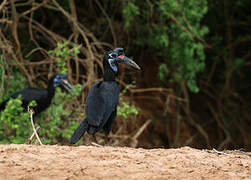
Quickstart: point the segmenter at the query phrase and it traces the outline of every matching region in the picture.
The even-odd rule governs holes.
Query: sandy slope
[[[78,147],[68,146],[58,146],[14,145],[0,145],[0,178],[5,180],[14,179],[64,179],[135,179],[147,180],[146,179],[225,179],[251,179],[251,157],[236,151],[228,151],[224,154],[220,155],[212,151],[199,150],[186,147],[175,149],[153,149],[149,150],[118,147],[105,147],[83,146]]]

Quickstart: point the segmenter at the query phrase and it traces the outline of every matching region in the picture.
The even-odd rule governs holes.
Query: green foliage
[[[56,89],[56,93],[52,104],[47,111],[42,113],[40,116],[36,117],[35,122],[40,124],[41,128],[39,134],[44,144],[58,143],[58,139],[63,142],[68,141],[71,135],[74,130],[78,125],[78,121],[69,121],[69,119],[80,116],[85,116],[81,113],[81,109],[75,109],[69,108],[66,110],[67,105],[71,102],[75,102],[77,97],[81,92],[81,85],[77,84],[79,85],[75,85],[71,93],[65,93],[59,88]],[[0,112],[0,143],[25,143],[32,132],[30,120],[30,115],[28,112],[24,112],[22,105],[21,97],[17,97],[19,98],[9,100],[4,111]],[[36,106],[36,102],[32,101],[29,105],[31,108]]]
[[[57,72],[61,74],[66,74],[67,72],[67,66],[66,64],[67,60],[71,58],[80,53],[80,52],[76,46],[75,44],[71,50],[69,42],[65,41],[64,43],[57,43],[57,47],[53,50],[50,50],[49,53],[50,54],[55,56],[56,57],[57,65]]]
[[[132,88],[136,86],[133,84],[129,84],[129,86],[128,84],[122,92],[121,91],[120,98],[120,103],[118,107],[117,108],[117,115],[120,116],[125,119],[130,115],[136,115],[138,114],[138,110],[137,109],[134,105],[130,105],[129,102],[125,101],[123,97],[129,88]]]
[[[84,116],[81,111],[81,109],[74,109],[71,107],[66,107],[70,104],[76,101],[82,90],[81,85],[77,84],[73,88],[70,93],[63,92],[60,88],[56,88],[56,92],[51,106],[44,112],[40,115],[36,117],[35,122],[36,124],[39,123],[41,127],[39,134],[44,144],[53,143],[58,143],[58,140],[67,141],[70,137],[71,134],[78,125],[78,121],[70,121],[70,120],[80,116],[82,117]],[[23,109],[22,104],[21,97],[12,99],[8,102],[4,111],[0,112],[0,143],[25,143],[32,132],[30,120],[30,114]],[[0,84],[2,85],[1,90],[1,96],[0,100],[2,101],[8,97],[9,95],[15,93],[19,89],[25,88],[26,80],[20,72],[18,66],[14,66],[8,70],[8,73],[11,73],[11,76],[5,76],[6,72],[5,67],[2,60],[0,63]],[[37,105],[35,101],[32,101],[29,105],[30,109]]]
[[[29,108],[33,108],[37,106],[37,102],[34,100],[30,102],[28,106]]]
[[[1,144],[6,143],[17,143],[15,144],[25,143],[27,140],[31,131],[31,127],[29,119],[30,116],[28,112],[24,112],[24,110],[22,106],[21,96],[17,97],[19,98],[9,100],[4,111],[0,112],[0,142]]]
[[[134,3],[133,2],[135,1],[128,1],[124,7],[122,12],[123,14],[125,28],[129,29],[128,28],[130,27],[131,23],[133,20],[135,16],[139,15],[139,11],[137,5],[136,7]]]
[[[158,6],[160,10],[161,19],[166,21],[171,20],[168,26],[168,31],[165,33],[170,35],[166,38],[172,39],[168,48],[166,46],[160,45],[160,55],[167,58],[165,61],[168,64],[177,66],[176,70],[173,77],[174,81],[180,81],[180,78],[185,79],[189,88],[193,92],[198,92],[198,88],[196,84],[196,74],[204,69],[205,64],[204,60],[205,60],[204,48],[202,36],[209,32],[205,26],[201,27],[200,22],[203,17],[207,11],[207,2],[195,0],[191,1],[170,1],[166,0],[158,3]],[[178,79],[176,74],[175,73],[179,74]],[[160,73],[164,73],[161,70]]]
[[[41,128],[40,135],[44,144],[58,143],[58,140],[64,141],[68,141],[71,135],[74,130],[78,125],[78,121],[72,121],[72,119],[80,116],[84,117],[83,116],[81,109],[75,109],[71,107],[67,107],[78,100],[76,98],[80,95],[81,91],[82,90],[81,85],[77,84],[76,86],[75,84],[71,92],[72,93],[63,92],[60,88],[56,88],[56,91],[55,96],[51,105],[47,110],[46,113],[42,113],[40,118],[39,119],[40,124]]]
[[[117,115],[120,116],[125,119],[129,116],[127,115],[134,115],[132,114],[137,115],[138,113],[138,111],[136,107],[132,105],[131,105],[127,102],[122,99],[124,98],[120,98],[120,104],[117,108]]]
[[[21,100],[21,96],[15,99],[10,99],[6,105],[5,110],[0,112],[0,144],[7,143],[24,143],[29,135],[30,132],[29,113],[24,111]],[[7,68],[5,64],[6,61],[2,55],[0,55],[0,82],[1,86],[0,101],[1,102],[10,96],[8,95],[15,93],[19,89],[25,88],[26,83],[26,79],[21,73],[18,66],[12,66],[12,68]],[[36,105],[33,101],[31,105]]]
[[[204,70],[205,65],[204,42],[203,36],[208,33],[208,28],[204,26],[201,26],[201,20],[207,12],[207,1],[194,0],[190,1],[180,0],[182,1],[175,0],[173,1],[167,0],[160,1],[148,2],[150,6],[145,6],[146,3],[142,1],[129,1],[124,7],[123,12],[124,22],[126,27],[132,27],[132,33],[137,33],[138,35],[135,40],[137,45],[146,46],[146,45],[152,47],[157,53],[162,62],[159,68],[159,72],[158,76],[161,81],[163,81],[167,78],[172,81],[179,83],[184,80],[185,80],[189,89],[193,92],[198,92],[199,90],[196,83],[196,75]],[[153,12],[156,17],[157,18],[153,18]],[[138,6],[140,8],[140,14]]]
[[[166,64],[162,64],[159,66],[159,70],[158,77],[162,82],[167,74],[168,74],[169,70]]]
[[[156,26],[154,27],[153,28],[153,33],[152,37],[149,37],[152,39],[152,43],[155,49],[164,49],[168,48],[170,43],[169,42],[169,37],[167,31],[168,33],[168,27],[166,26]],[[158,53],[161,55],[161,52]]]
[[[0,91],[0,102],[7,98],[9,95],[15,93],[18,89],[22,89],[25,88],[27,80],[25,78],[20,71],[20,70],[19,66],[14,66],[10,69],[7,70],[7,69],[4,63],[3,59],[0,59]],[[11,75],[7,76],[6,76],[6,72]],[[1,55],[0,56],[0,57],[4,58]]]

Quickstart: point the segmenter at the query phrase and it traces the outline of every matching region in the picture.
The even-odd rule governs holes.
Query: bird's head
[[[61,85],[69,91],[70,91],[71,88],[72,90],[72,86],[69,82],[68,79],[68,75],[66,74],[58,74],[56,75],[55,75],[53,79],[53,83],[54,87],[58,86],[59,84]]]
[[[140,70],[140,67],[131,59],[126,56],[125,56],[123,48],[116,48],[113,50],[108,52],[104,57],[104,63],[107,62],[108,62],[109,65],[112,70],[116,73],[118,72],[118,63],[126,64],[131,66],[136,69]]]

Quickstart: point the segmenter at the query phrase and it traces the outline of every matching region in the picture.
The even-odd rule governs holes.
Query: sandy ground
[[[148,150],[139,148],[138,149],[122,147],[106,147],[84,146],[75,147],[73,146],[66,146],[50,145],[46,146],[30,145],[0,145],[0,179],[8,180],[15,179],[23,180],[30,179],[51,179],[55,180],[80,179],[131,179],[149,180],[160,179],[218,179],[222,180],[227,179],[251,179],[251,157],[238,151],[226,151],[222,154],[219,154],[215,151],[203,150],[199,150],[188,147],[173,149],[152,149]]]

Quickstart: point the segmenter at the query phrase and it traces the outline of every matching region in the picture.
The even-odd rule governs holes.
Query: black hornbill
[[[34,108],[35,113],[34,116],[38,115],[40,113],[50,106],[53,96],[54,98],[55,92],[55,88],[60,84],[68,90],[70,90],[72,87],[70,83],[68,81],[68,76],[65,74],[57,74],[50,78],[47,89],[40,89],[29,87],[24,89],[20,91],[15,93],[16,94],[11,95],[11,97],[7,99],[0,104],[0,111],[4,110],[7,103],[10,99],[11,98],[16,98],[21,95],[22,107],[25,109],[27,109],[27,107],[31,101],[35,100],[37,104]]]
[[[117,112],[117,108],[119,97],[119,90],[117,82],[116,83],[115,78],[118,72],[118,63],[121,63],[129,65],[135,68],[140,70],[140,67],[132,60],[124,55],[123,48],[117,48],[112,51],[106,53],[103,59],[103,68],[104,70],[103,81],[97,82],[91,86],[86,101],[85,110],[86,116],[74,132],[70,140],[70,144],[75,144],[83,136],[86,131],[90,134],[94,135],[94,134],[102,129],[104,130],[106,134],[109,134],[113,122],[115,118]]]

